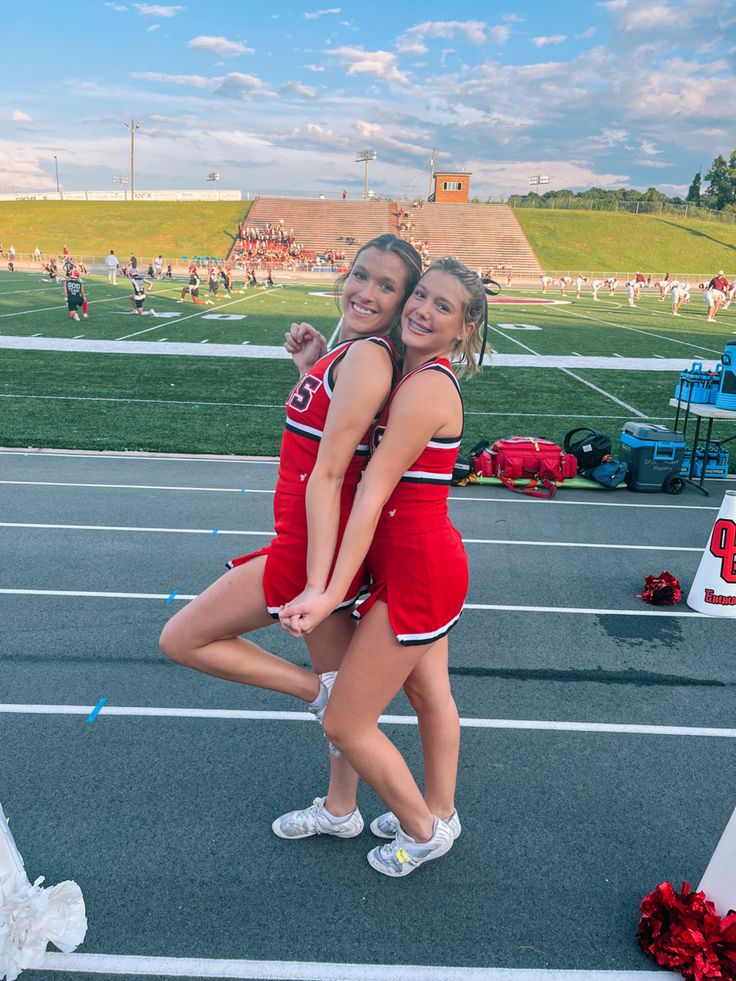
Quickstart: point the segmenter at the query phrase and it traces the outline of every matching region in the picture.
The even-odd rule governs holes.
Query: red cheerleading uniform
[[[364,618],[378,599],[387,604],[390,624],[399,643],[406,646],[429,644],[446,635],[459,619],[468,590],[468,562],[460,535],[449,520],[447,502],[452,474],[463,433],[454,438],[433,438],[398,482],[382,510],[366,562],[373,581],[368,588],[369,596],[353,613],[357,619]],[[461,396],[458,383],[447,359],[442,358],[430,361],[406,375],[395,388],[375,427],[371,442],[372,451],[378,446],[389,416],[391,401],[401,385],[418,372],[430,370],[445,373]]]
[[[276,619],[281,607],[301,593],[306,586],[308,533],[305,497],[307,484],[315,464],[334,388],[336,368],[353,343],[370,341],[383,347],[395,368],[396,350],[386,337],[367,337],[344,342],[317,361],[309,372],[299,379],[286,401],[286,421],[281,443],[279,468],[274,501],[275,536],[269,545],[258,551],[232,559],[226,564],[230,570],[262,555],[267,556],[263,584],[268,612]],[[337,544],[338,549],[349,516],[358,483],[369,457],[369,430],[357,447],[345,473],[341,489],[340,514]],[[367,578],[362,567],[356,575],[338,609],[349,606],[355,601]]]

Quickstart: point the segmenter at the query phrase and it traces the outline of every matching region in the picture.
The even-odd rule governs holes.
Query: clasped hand
[[[280,609],[279,616],[281,624],[290,635],[297,638],[310,633],[328,616],[334,611],[336,604],[333,597],[327,592],[321,592],[308,586],[296,597]]]

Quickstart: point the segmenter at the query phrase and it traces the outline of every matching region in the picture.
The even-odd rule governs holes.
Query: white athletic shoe
[[[88,315],[87,313],[83,313],[83,317],[84,319],[88,319]]]
[[[337,671],[323,672],[319,677],[321,684],[320,692],[314,702],[307,706],[307,710],[316,717],[320,724],[322,724],[331,691],[337,676]],[[342,755],[339,750],[328,741],[329,751],[333,756],[338,757]]]
[[[364,828],[364,821],[357,807],[350,814],[337,821],[324,808],[325,798],[316,798],[311,806],[302,810],[291,811],[277,818],[272,824],[272,830],[278,837],[288,839],[299,839],[316,835],[330,835],[342,838],[350,838],[358,836]]]
[[[182,299],[175,301],[179,304],[183,304],[184,302],[184,300]]]
[[[74,311],[72,311],[71,315],[71,319],[75,321],[79,321],[79,315]]]
[[[372,821],[370,825],[371,832],[377,837],[385,839],[394,839],[400,829],[400,824],[398,819],[392,811],[382,814]],[[460,836],[462,828],[456,809],[453,813],[445,822],[452,832],[454,841]]]
[[[454,843],[453,833],[447,823],[435,817],[434,833],[427,842],[417,842],[400,828],[394,841],[372,849],[367,856],[368,862],[376,871],[391,877],[404,877],[426,862],[440,857],[450,850]]]

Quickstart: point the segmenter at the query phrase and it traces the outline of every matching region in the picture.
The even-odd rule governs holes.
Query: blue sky
[[[137,119],[136,188],[205,187],[208,172],[220,171],[220,186],[252,194],[361,195],[364,169],[353,160],[356,149],[375,148],[379,157],[370,167],[370,188],[382,196],[427,193],[430,151],[438,149],[438,166],[472,171],[471,192],[484,197],[526,191],[531,173],[548,173],[551,188],[625,185],[683,194],[698,167],[736,148],[736,6],[732,0],[623,0],[501,3],[377,2],[272,3],[156,4],[78,0],[71,6],[39,0],[4,6],[3,86],[0,95],[0,190],[54,190],[54,153],[66,190],[113,189],[112,176],[127,173],[130,141],[123,121]]]

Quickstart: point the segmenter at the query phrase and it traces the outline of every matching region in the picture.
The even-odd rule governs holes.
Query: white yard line
[[[11,399],[93,402],[104,402],[128,404],[172,405],[253,408],[277,409],[284,411],[283,403],[251,403],[189,400],[149,399],[118,398],[113,397],[38,395],[11,393],[0,393],[0,398]],[[531,418],[579,418],[581,413],[536,413],[467,411],[465,416]],[[615,420],[627,419],[629,415],[586,415],[586,419],[591,420],[611,419]],[[671,420],[673,416],[658,417],[648,416],[651,420]]]
[[[633,413],[640,418],[647,418],[647,416],[643,413],[592,383],[587,381],[565,367],[560,366],[559,370],[586,386],[596,391],[600,394]],[[510,337],[498,328],[492,327],[490,328],[502,336],[506,339],[512,341],[537,357],[542,357],[538,353],[515,338]]]
[[[677,339],[673,338],[668,335],[656,333],[642,329],[606,321],[596,317],[592,317],[570,311],[566,311],[573,316],[597,323],[601,323],[616,328],[626,330],[643,334],[647,336],[692,348],[697,351],[707,351],[720,356],[723,352],[717,350],[704,347],[700,344],[695,344]]]
[[[0,480],[0,484],[13,485],[81,487],[92,488],[158,490],[196,492],[235,493],[248,493],[273,495],[275,490],[258,489],[181,486],[143,485],[92,483],[72,482],[28,481]]]
[[[660,971],[576,970],[497,968],[487,967],[333,963],[285,961],[232,960],[104,954],[68,954],[46,953],[40,968],[49,971],[75,972],[92,974],[192,978],[256,979],[260,981],[396,981],[655,981],[659,978],[680,978],[679,974]]]
[[[228,303],[218,305],[218,311],[213,311],[209,311],[206,306],[203,310],[175,319],[168,319],[161,323],[152,327],[123,336],[116,339],[118,341],[126,340],[130,338],[139,336],[158,329],[168,329],[184,321],[212,312],[217,312],[223,309],[241,302],[245,302],[253,297],[245,297],[245,299],[235,299]],[[274,290],[270,290],[260,295],[266,295]]]
[[[610,393],[589,381],[582,378],[578,375],[566,368],[560,368],[561,371],[574,379],[599,393],[622,407],[627,409],[638,417],[645,419],[649,417],[632,406]]]
[[[31,310],[17,311],[12,313],[0,314],[0,318],[5,318],[50,311],[60,309],[67,310],[67,304],[63,303],[59,305],[47,308],[40,308]],[[89,303],[90,306],[98,304],[123,300],[126,296],[117,296],[101,300],[90,300]]]
[[[500,545],[542,547],[554,547],[623,550],[658,551],[689,552],[702,553],[702,547],[687,547],[668,545],[617,544],[503,539],[490,539],[462,538],[464,544]],[[48,530],[95,531],[131,533],[162,534],[213,535],[213,528],[186,528],[131,526],[86,525],[72,524],[14,522],[0,522],[0,527]],[[259,530],[225,529],[217,528],[217,536],[242,536],[271,537],[276,533],[272,530]]]

